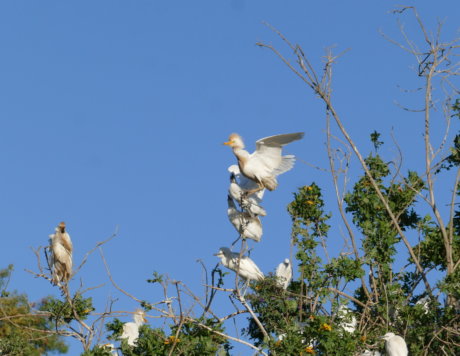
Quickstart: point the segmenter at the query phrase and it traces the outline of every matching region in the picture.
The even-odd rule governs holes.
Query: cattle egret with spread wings
[[[127,339],[127,343],[131,346],[135,346],[135,344],[139,336],[139,327],[148,321],[145,318],[145,311],[141,309],[137,309],[133,315],[134,322],[128,322],[123,325],[123,332],[120,338]]]
[[[386,333],[384,336],[380,337],[385,340],[385,346],[386,354],[389,356],[406,356],[408,355],[408,351],[407,346],[405,341],[402,337],[391,332],[388,332],[390,333]]]
[[[261,238],[263,232],[262,228],[262,224],[257,216],[252,216],[247,212],[242,212],[237,209],[232,197],[228,195],[228,207],[227,211],[229,220],[241,236],[241,237],[245,239],[247,238],[259,242]]]
[[[240,261],[240,253],[236,252],[232,252],[229,248],[225,247],[221,247],[218,253],[214,254],[221,259],[221,262],[224,266],[238,274],[245,280],[261,280],[265,277],[257,266],[250,258],[246,256],[242,256]]]
[[[230,178],[230,185],[228,191],[230,195],[233,199],[237,201],[241,208],[247,211],[251,214],[256,215],[266,216],[266,211],[261,205],[262,200],[265,190],[265,189],[260,190],[253,194],[248,195],[247,192],[255,191],[259,187],[257,183],[247,178],[241,174],[238,165],[233,165],[228,168],[228,171],[231,173]]]
[[[61,282],[68,282],[72,273],[72,256],[73,246],[69,235],[66,230],[66,226],[64,222],[61,222],[55,230],[55,234],[49,235],[50,240],[51,254],[52,282],[56,285]]]
[[[234,133],[229,136],[229,141],[223,143],[231,147],[238,161],[238,165],[242,174],[257,183],[259,187],[255,191],[265,188],[271,191],[277,188],[278,183],[276,177],[281,174],[293,168],[295,161],[295,156],[291,155],[282,156],[282,147],[287,144],[302,138],[305,133],[299,133],[283,134],[262,138],[256,142],[256,151],[251,154],[244,150],[245,146],[242,139],[238,134]]]
[[[277,278],[278,278],[277,282],[279,286],[285,290],[286,290],[290,283],[292,279],[292,273],[293,275],[292,266],[289,260],[289,259],[286,258],[283,262],[279,264],[277,268],[275,273]]]

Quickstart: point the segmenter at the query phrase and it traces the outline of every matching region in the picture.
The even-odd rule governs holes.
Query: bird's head
[[[384,335],[380,337],[382,339],[387,341],[391,338],[395,336],[395,334],[391,332],[389,332]]]
[[[135,313],[134,314],[134,319],[138,324],[147,323],[147,319],[145,317],[145,311],[142,309],[136,309]]]
[[[224,257],[224,256],[229,254],[230,253],[231,253],[230,249],[226,247],[221,247],[218,252],[213,255],[219,257]]]
[[[238,148],[242,149],[245,147],[242,139],[241,136],[235,133],[233,133],[229,136],[229,140],[228,141],[223,143],[225,145],[229,146],[233,148]]]
[[[58,226],[59,231],[62,233],[66,232],[65,231],[66,226],[65,222],[60,222]]]
[[[289,265],[290,263],[290,261],[287,257],[284,261],[284,264]]]

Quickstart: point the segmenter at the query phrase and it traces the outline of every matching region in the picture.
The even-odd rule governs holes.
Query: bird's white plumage
[[[289,260],[289,259],[286,258],[283,262],[279,264],[277,268],[275,274],[278,279],[278,285],[285,290],[286,290],[290,283],[292,279],[293,272],[292,270],[292,266]]]
[[[261,139],[256,142],[256,151],[251,154],[244,150],[244,144],[242,138],[237,134],[230,134],[229,141],[224,143],[230,146],[238,160],[238,165],[242,173],[248,178],[256,182],[262,187],[272,190],[276,189],[277,184],[276,176],[292,169],[296,158],[292,155],[282,156],[282,147],[287,144],[294,141],[299,140],[303,137],[304,133],[292,133],[290,134],[284,134],[267,137]]]
[[[241,261],[239,257],[240,253],[236,252],[232,252],[229,248],[225,247],[221,247],[218,253],[214,254],[221,259],[221,262],[224,266],[237,273],[244,279],[249,280],[261,280],[265,277],[258,267],[250,258],[246,256],[242,256]]]
[[[405,341],[402,337],[391,332],[387,333],[381,338],[385,340],[385,346],[386,354],[389,356],[406,356],[408,355],[408,351],[407,346]]]
[[[61,282],[66,282],[70,279],[72,272],[72,258],[73,246],[69,234],[67,233],[65,223],[61,222],[55,229],[55,234],[49,235],[50,241],[52,277],[52,281],[55,285]]]
[[[423,297],[416,302],[416,305],[421,305],[425,315],[429,313],[429,303],[430,299],[428,295],[424,297]]]
[[[265,190],[265,189],[260,190],[252,194],[247,194],[246,192],[254,191],[258,189],[258,184],[242,175],[237,165],[232,165],[227,169],[231,174],[230,178],[229,195],[244,209],[254,215],[266,216],[266,211],[261,205],[262,200]]]
[[[356,317],[353,314],[352,310],[345,305],[340,305],[338,312],[338,316],[340,320],[339,324],[342,329],[349,333],[353,333],[355,331],[357,323]]]
[[[123,325],[123,332],[120,338],[127,339],[127,344],[134,347],[139,336],[139,327],[143,325],[146,321],[145,316],[145,312],[141,309],[137,309],[133,315],[134,322],[128,322]]]
[[[374,351],[366,350],[359,356],[381,356],[381,353],[378,351]]]
[[[227,212],[229,220],[241,236],[243,238],[248,238],[258,242],[260,241],[263,231],[261,222],[257,216],[252,216],[247,212],[242,212],[237,209],[235,204],[231,196],[228,196],[228,207]]]

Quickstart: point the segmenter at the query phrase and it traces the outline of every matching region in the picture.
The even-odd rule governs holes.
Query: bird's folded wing
[[[249,270],[255,273],[259,274],[263,276],[263,274],[255,263],[255,262],[250,259],[249,257],[245,256],[243,256],[243,257],[240,264],[240,268],[242,269]]]
[[[60,244],[55,244],[53,247],[53,254],[55,259],[61,262],[63,262],[70,258],[68,251]]]

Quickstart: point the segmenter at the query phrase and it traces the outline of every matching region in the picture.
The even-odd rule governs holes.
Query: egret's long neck
[[[136,314],[134,318],[135,324],[139,326],[143,325],[144,322],[143,317],[142,315]]]
[[[236,148],[233,148],[233,151],[238,160],[239,165],[241,171],[241,165],[244,165],[247,161],[248,160],[250,155],[247,151],[242,148],[238,147],[234,147]]]

